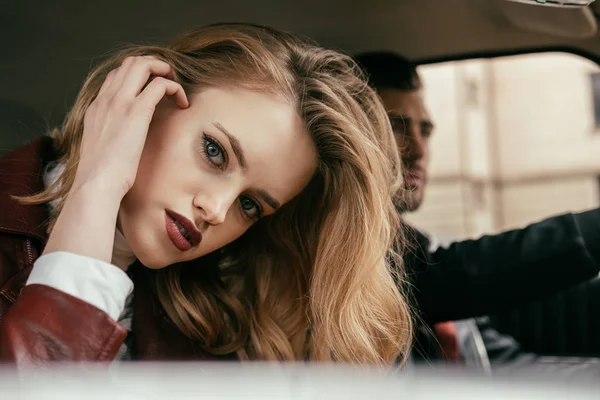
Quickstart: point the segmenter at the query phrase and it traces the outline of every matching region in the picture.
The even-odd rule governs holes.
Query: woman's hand
[[[84,128],[79,162],[74,183],[50,236],[44,252],[65,251],[111,262],[117,217],[121,200],[133,185],[149,127],[157,104],[166,96],[171,96],[178,107],[187,108],[189,103],[181,85],[169,79],[172,74],[171,68],[167,63],[151,57],[132,57],[125,60],[121,66],[109,73],[96,98],[85,113]]]
[[[133,185],[147,134],[156,106],[166,96],[171,96],[176,104],[182,108],[187,108],[189,103],[181,85],[167,78],[172,75],[171,67],[163,61],[147,56],[126,58],[120,67],[109,73],[96,98],[87,110],[84,119],[84,129],[79,162],[73,190],[89,186],[102,189],[105,195],[117,196],[119,202]]]

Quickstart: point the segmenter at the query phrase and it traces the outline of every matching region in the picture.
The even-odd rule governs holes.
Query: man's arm
[[[410,244],[405,258],[409,277],[414,286],[414,295],[424,319],[429,323],[460,319],[494,313],[520,303],[538,299],[566,288],[597,275],[600,269],[600,208],[580,214],[568,214],[547,219],[527,227],[477,239],[454,243],[448,247],[429,252],[426,245],[427,239],[420,233],[411,229],[406,233]]]

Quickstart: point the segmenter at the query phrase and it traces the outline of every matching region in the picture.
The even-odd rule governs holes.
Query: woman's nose
[[[219,193],[214,192],[212,193],[205,193],[197,195],[194,200],[194,205],[200,212],[200,216],[204,222],[214,225],[222,224],[225,221],[228,211],[236,197],[225,192]]]

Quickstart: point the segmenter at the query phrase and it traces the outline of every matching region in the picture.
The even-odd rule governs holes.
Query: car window
[[[600,205],[600,116],[600,68],[594,62],[579,56],[563,53],[543,53],[486,59],[480,59],[420,66],[419,70],[424,82],[426,103],[436,127],[430,142],[429,182],[424,202],[418,211],[408,216],[409,221],[442,239],[451,240],[472,237],[519,227],[555,214],[585,210]]]

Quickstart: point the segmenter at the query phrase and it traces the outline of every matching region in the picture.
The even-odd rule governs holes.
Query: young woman
[[[263,27],[225,23],[195,30],[162,47],[134,47],[117,53],[91,73],[61,128],[0,160],[0,208],[0,293],[1,349],[3,358],[18,362],[56,360],[173,359],[234,358],[256,360],[329,360],[386,365],[405,355],[411,341],[411,319],[406,300],[398,288],[402,268],[397,256],[390,252],[400,223],[391,198],[399,186],[399,165],[390,124],[374,92],[359,77],[354,63],[346,56],[308,44],[291,35]]]

